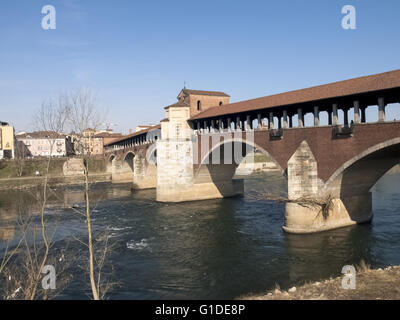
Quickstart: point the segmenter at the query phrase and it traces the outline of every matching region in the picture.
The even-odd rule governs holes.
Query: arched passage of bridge
[[[112,154],[108,156],[108,163],[111,164],[112,164],[112,162],[116,157],[116,155],[114,154]]]
[[[400,138],[393,138],[369,147],[347,161],[337,169],[325,183],[322,182],[321,188],[318,188],[317,197],[323,200],[330,199],[329,211],[324,219],[320,216],[320,212],[315,212],[319,219],[310,220],[309,217],[313,210],[309,210],[296,208],[292,213],[292,208],[297,204],[288,204],[286,212],[286,224],[290,228],[284,229],[293,232],[311,232],[320,231],[353,224],[368,222],[372,219],[372,196],[370,190],[383,175],[400,161]]]
[[[271,160],[276,166],[283,177],[287,180],[287,173],[268,151],[251,141],[244,139],[235,138],[222,141],[212,147],[207,154],[203,156],[200,164],[195,167],[194,178],[194,184],[213,182],[222,195],[227,185],[233,182],[239,184],[239,183],[243,184],[243,180],[233,180],[237,168],[246,156],[255,150],[259,150]]]
[[[385,141],[370,147],[365,150],[346,162],[336,170],[326,182],[324,188],[330,191],[335,196],[344,197],[347,195],[352,195],[368,193],[380,178],[388,171],[400,162],[400,137]]]
[[[124,168],[127,170],[131,170],[129,171],[134,172],[134,160],[135,156],[134,152],[130,151],[129,151],[124,155],[123,162]]]
[[[112,155],[109,155],[106,162],[106,166],[107,172],[111,173],[112,171],[114,159],[116,159],[116,155],[114,154],[110,154]]]

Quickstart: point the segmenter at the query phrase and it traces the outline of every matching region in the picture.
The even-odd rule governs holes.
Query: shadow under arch
[[[340,198],[347,209],[349,213],[354,212],[351,216],[352,220],[357,221],[364,221],[363,217],[367,213],[359,212],[350,209],[355,205],[354,199],[361,196],[361,199],[372,201],[370,191],[379,179],[392,168],[400,162],[400,138],[395,138],[382,143],[377,144],[365,150],[345,163],[329,178],[325,184],[325,189],[330,191],[332,196]]]
[[[108,163],[111,164],[112,164],[112,162],[116,157],[116,155],[115,154],[111,154],[108,158]]]
[[[128,151],[130,152],[127,152],[123,160],[124,162],[125,167],[126,165],[130,168],[133,173],[134,171],[134,161],[135,155],[132,151]]]
[[[195,166],[194,177],[194,183],[196,184],[212,182],[217,188],[221,195],[231,194],[232,189],[228,186],[233,184],[233,189],[238,188],[242,189],[241,194],[243,194],[243,179],[233,179],[237,168],[247,155],[257,149],[270,158],[275,164],[283,176],[287,179],[286,171],[283,169],[270,153],[255,143],[246,139],[235,138],[222,141],[216,144],[207,152],[202,156],[201,163]]]
[[[153,165],[157,166],[157,145],[156,143],[152,143],[154,144],[150,145],[146,151],[146,159],[147,163]]]

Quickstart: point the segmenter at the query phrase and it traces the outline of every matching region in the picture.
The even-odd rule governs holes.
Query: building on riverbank
[[[62,133],[58,133],[50,131],[39,131],[37,132],[28,133],[24,132],[18,133],[16,136],[20,157],[41,157],[46,156],[61,157],[70,156],[74,154],[74,149],[71,138],[70,136]]]
[[[116,139],[123,137],[122,133],[114,133],[111,129],[97,131],[99,130],[92,129],[88,128],[83,132],[82,137],[77,137],[79,136],[74,137],[75,144],[75,154],[88,154],[92,156],[104,156],[104,146],[105,145]]]
[[[0,159],[10,159],[14,158],[14,128],[11,126],[6,122],[4,122],[0,121]]]

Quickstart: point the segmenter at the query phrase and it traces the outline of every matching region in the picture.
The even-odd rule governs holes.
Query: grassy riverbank
[[[0,161],[0,190],[27,189],[43,184],[43,178],[42,174],[46,171],[47,159],[43,158],[41,159],[7,160]],[[64,176],[63,171],[63,165],[69,158],[55,158],[50,161],[49,174],[50,178],[49,181],[50,185],[55,186],[79,184],[83,183],[85,177],[81,176]],[[106,168],[104,159],[91,158],[89,161],[89,169],[90,173],[89,178],[92,183],[99,182],[107,182],[111,181],[111,174],[106,172]],[[37,171],[40,176],[35,176]]]
[[[381,299],[383,300],[400,299],[400,266],[389,267],[384,269],[371,270],[367,265],[363,265],[357,268],[356,281],[356,289],[342,289],[342,281],[343,277],[339,277],[319,282],[311,283],[289,289],[288,291],[282,290],[277,286],[274,290],[265,294],[244,296],[239,298],[245,300],[377,300]]]
[[[0,179],[0,190],[15,190],[28,189],[42,184],[45,178],[41,177],[23,177],[21,178],[16,178]],[[54,187],[55,186],[72,185],[81,184],[85,181],[83,176],[73,176],[69,177],[63,176],[51,176],[49,179],[49,184]],[[90,174],[89,179],[90,183],[111,182],[111,173],[98,173],[96,174]]]
[[[8,179],[26,177],[35,177],[37,171],[41,174],[46,171],[47,162],[47,158],[42,158],[38,159],[0,160],[0,179]],[[49,174],[55,177],[63,175],[63,167],[64,163],[69,159],[67,158],[55,158],[50,161]],[[99,173],[106,173],[106,165],[104,159],[90,158],[89,161],[89,167],[90,173],[96,174]]]

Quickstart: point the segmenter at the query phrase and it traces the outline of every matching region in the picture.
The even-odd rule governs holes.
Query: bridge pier
[[[372,197],[371,193],[364,194],[355,196],[345,197],[341,199],[331,199],[330,208],[325,212],[321,211],[322,209],[320,205],[305,204],[290,203],[290,202],[286,204],[285,213],[285,224],[283,228],[285,232],[299,234],[314,233],[353,225],[368,222],[372,220]]]
[[[166,108],[168,118],[164,120],[161,125],[161,132],[162,139],[157,141],[157,201],[164,202],[179,202],[200,200],[222,198],[243,195],[244,187],[242,180],[231,180],[236,169],[236,165],[230,164],[204,165],[198,173],[195,172],[194,158],[195,149],[192,139],[192,131],[187,120],[189,117],[189,107],[180,105],[173,105]]]
[[[128,166],[124,160],[116,158],[112,160],[111,172],[112,174],[112,183],[131,183],[133,180],[133,173],[132,169]]]
[[[370,158],[354,165],[331,181],[324,182],[318,178],[318,169],[317,162],[307,142],[304,140],[288,162],[288,199],[285,210],[285,224],[282,228],[288,233],[313,233],[372,221],[372,196],[370,189],[380,177],[390,168],[398,162],[398,157],[375,160]]]
[[[157,168],[155,164],[150,162],[146,159],[146,155],[140,152],[135,155],[134,160],[133,186],[133,189],[136,190],[149,189],[156,188],[157,184]]]

